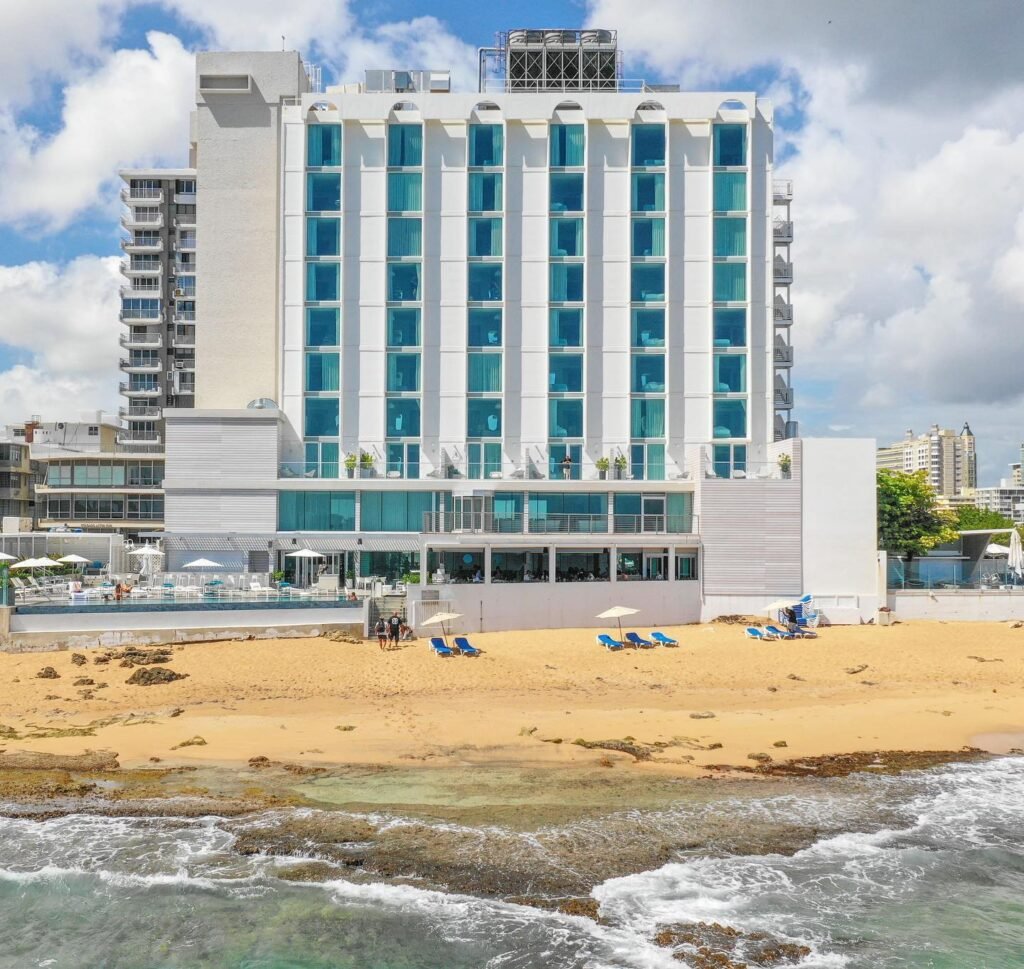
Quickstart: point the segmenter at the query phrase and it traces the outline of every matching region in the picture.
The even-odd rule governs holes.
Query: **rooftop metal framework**
[[[519,28],[497,33],[495,47],[481,49],[479,53],[479,91],[618,91],[622,85],[621,59],[615,31],[596,29],[579,30],[565,29],[533,29]]]

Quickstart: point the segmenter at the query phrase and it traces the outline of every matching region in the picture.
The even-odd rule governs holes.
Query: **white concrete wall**
[[[888,593],[888,605],[896,619],[904,621],[917,620],[948,621],[1015,621],[1024,620],[1024,593],[994,590],[981,592],[962,590],[904,590]]]

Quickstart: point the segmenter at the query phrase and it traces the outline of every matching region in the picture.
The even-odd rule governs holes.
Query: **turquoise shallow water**
[[[803,969],[1019,969],[1024,963],[1024,760],[1005,759],[898,777],[872,777],[810,788],[807,795],[749,795],[643,813],[642,823],[679,833],[697,813],[715,812],[724,825],[792,820],[819,825],[828,833],[797,854],[713,857],[685,854],[656,870],[607,881],[593,889],[608,925],[502,902],[372,881],[290,884],[276,878],[279,859],[236,856],[230,849],[234,836],[220,819],[114,819],[78,816],[42,822],[0,818],[0,969],[410,969],[587,969],[679,967],[681,963],[650,941],[659,928],[676,923],[712,921],[809,945]]]

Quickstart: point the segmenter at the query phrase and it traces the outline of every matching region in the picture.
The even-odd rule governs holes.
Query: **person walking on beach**
[[[402,623],[400,618],[397,613],[393,613],[388,622],[389,639],[393,647],[397,647],[400,640],[400,632]]]
[[[375,633],[378,639],[379,647],[382,651],[386,648],[388,637],[388,624],[384,618],[379,617],[375,626]]]

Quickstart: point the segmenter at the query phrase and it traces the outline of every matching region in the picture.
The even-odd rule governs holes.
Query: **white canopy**
[[[38,560],[34,558],[29,558],[11,565],[10,568],[12,569],[33,568],[38,566]]]
[[[764,610],[770,613],[778,612],[784,609],[791,608],[800,602],[799,598],[795,598],[793,599],[780,599],[773,602],[764,607]]]
[[[597,618],[604,619],[619,618],[636,614],[640,611],[634,608],[620,606],[614,606],[595,616]]]
[[[0,561],[14,561],[17,557],[4,552],[0,552]]]
[[[182,568],[198,568],[202,569],[223,568],[221,564],[205,558],[200,558],[183,565]]]
[[[146,545],[133,550],[128,553],[131,556],[137,556],[156,557],[164,555],[163,551],[151,545]]]
[[[57,567],[60,563],[48,557],[44,556],[33,560],[36,567]]]
[[[1018,577],[1024,577],[1024,548],[1019,531],[1015,529],[1011,533],[1007,565],[1009,570],[1016,573]]]
[[[324,558],[325,556],[320,553],[307,548],[303,548],[293,552],[287,553],[285,557],[314,559],[312,558]]]
[[[1008,547],[997,543],[992,543],[987,546],[985,553],[985,555],[991,557],[1008,556],[1010,551]]]
[[[428,619],[419,624],[425,626],[427,625],[442,624],[462,617],[462,614],[458,614],[445,612],[441,612],[434,615]]]
[[[88,564],[91,560],[76,554],[70,554],[61,557],[57,560],[59,563],[70,564]]]

